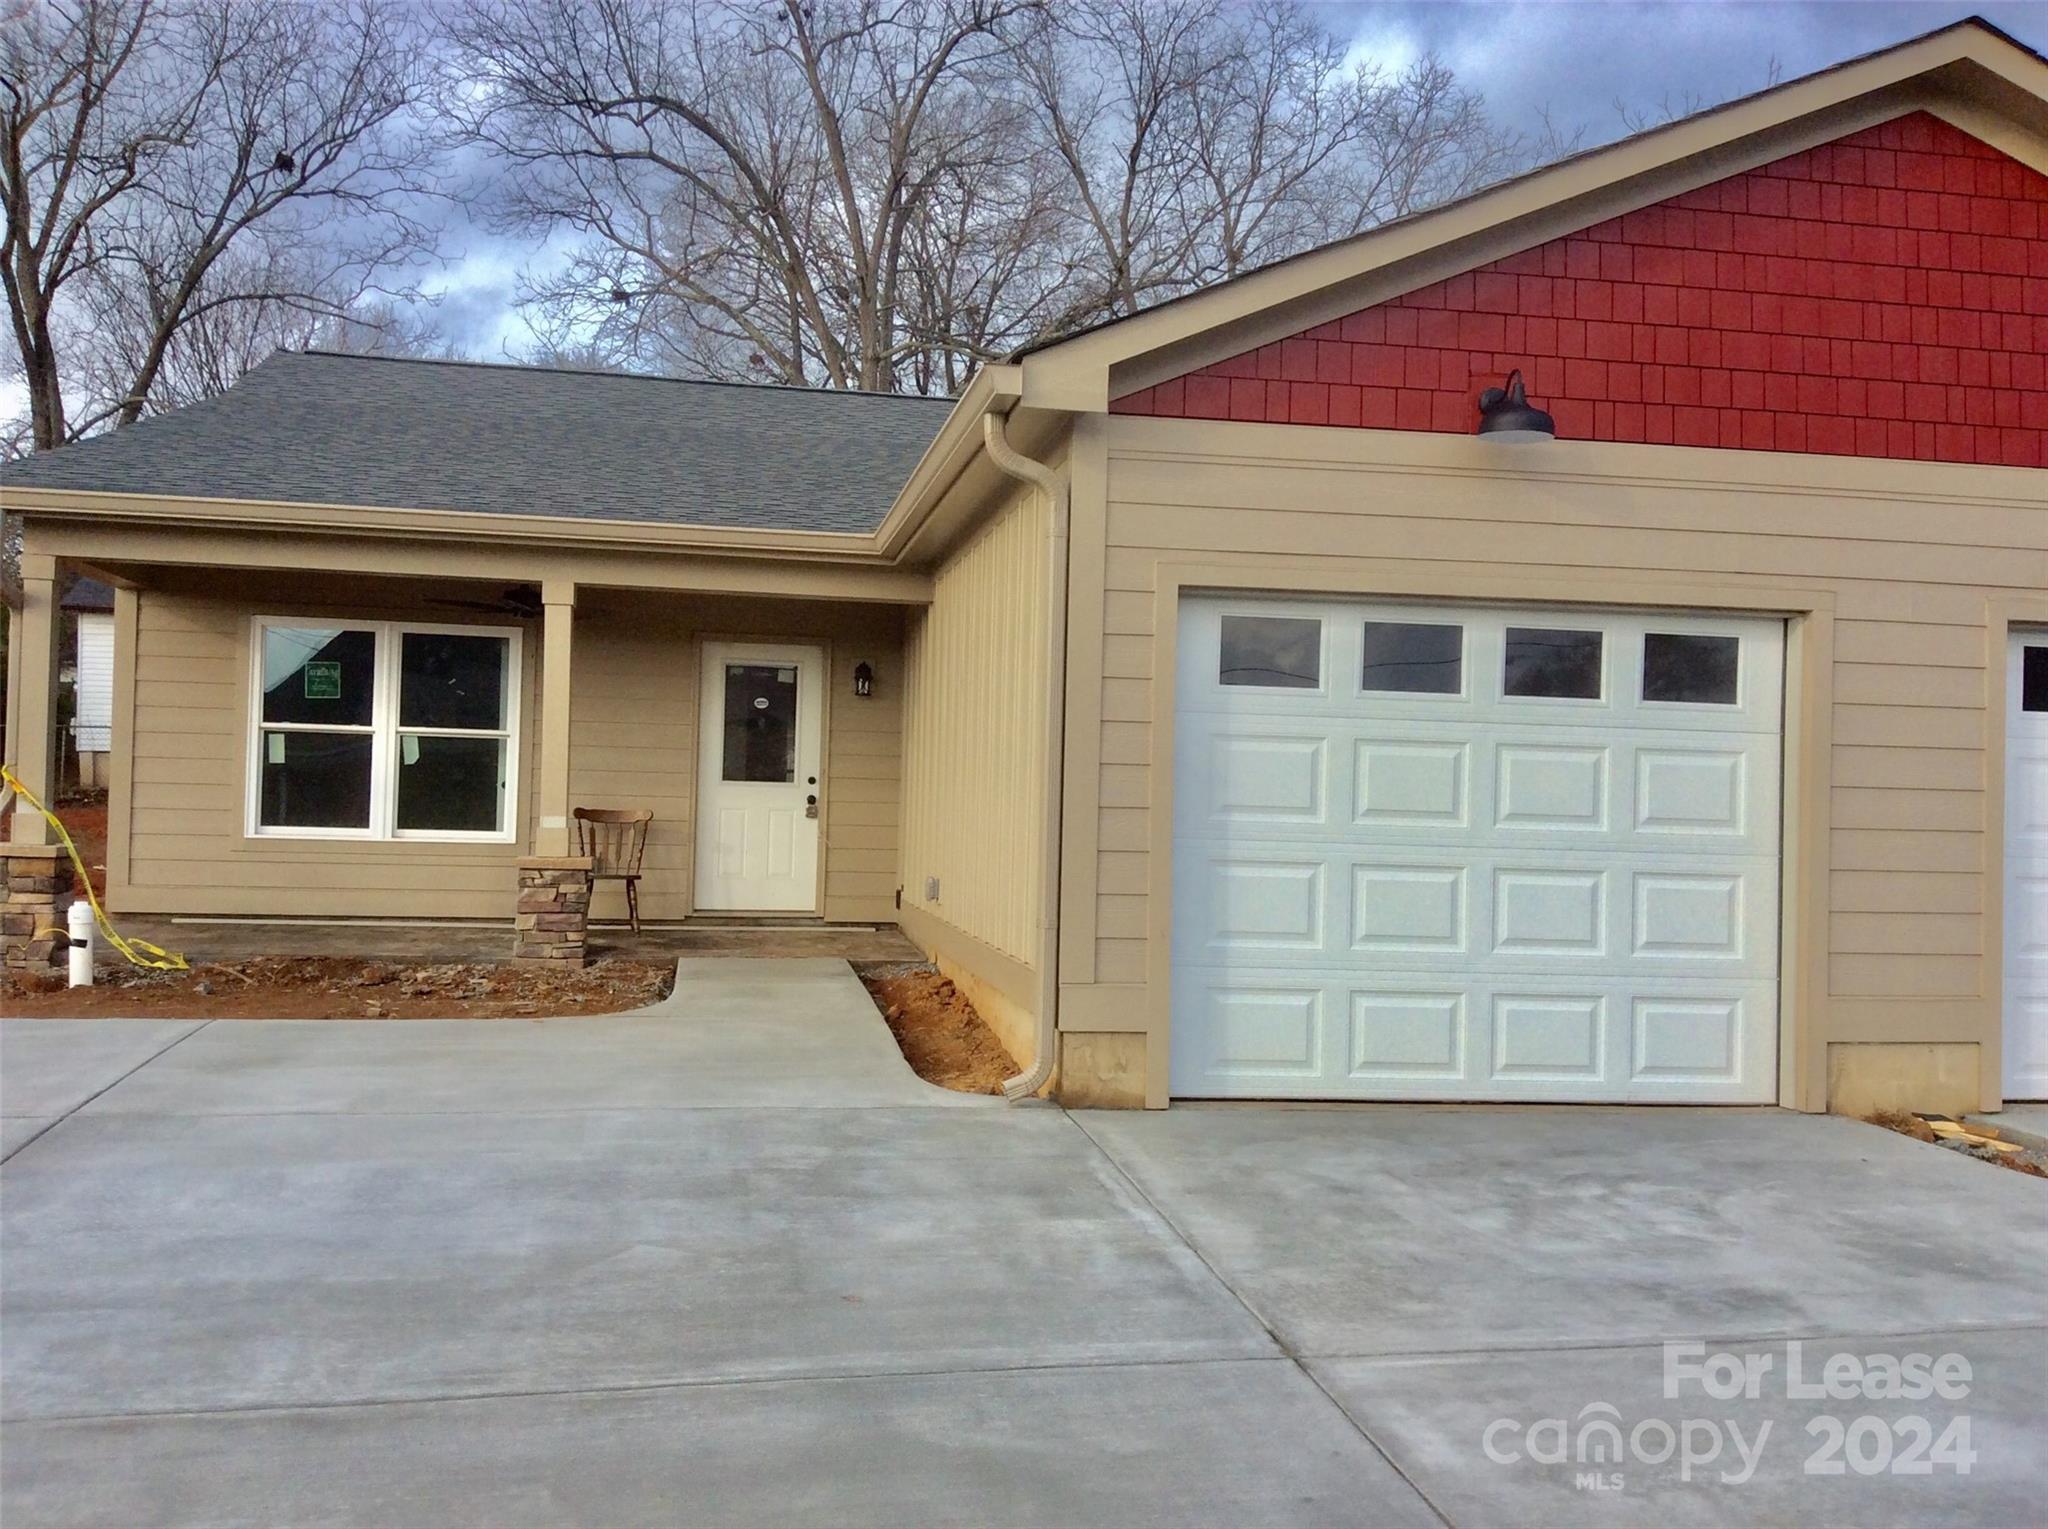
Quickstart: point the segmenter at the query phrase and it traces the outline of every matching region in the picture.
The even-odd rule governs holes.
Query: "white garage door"
[[[2014,633],[2008,668],[2008,695],[2004,1003],[2004,1096],[2009,1099],[2048,1099],[2048,632]]]
[[[1775,1098],[1783,623],[1759,619],[1204,597],[1183,604],[1177,685],[1171,1089],[1181,1096],[1761,1103]]]

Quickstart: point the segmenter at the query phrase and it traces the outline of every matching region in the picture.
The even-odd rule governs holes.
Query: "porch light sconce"
[[[1480,437],[1503,443],[1547,442],[1555,439],[1555,424],[1551,415],[1529,404],[1521,372],[1517,369],[1510,372],[1503,387],[1485,389],[1478,398],[1480,420],[1476,432]]]
[[[871,665],[864,661],[857,664],[853,672],[854,695],[865,698],[872,696],[874,675]]]

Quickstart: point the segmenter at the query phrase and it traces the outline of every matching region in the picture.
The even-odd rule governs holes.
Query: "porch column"
[[[543,613],[539,732],[533,853],[518,862],[519,885],[515,919],[514,956],[526,960],[564,961],[580,966],[586,960],[591,858],[572,855],[569,830],[574,606],[576,589],[572,580],[548,580],[542,584]]]
[[[570,580],[549,580],[542,583],[543,619],[536,811],[537,821],[532,853],[540,857],[558,857],[570,854],[571,839],[569,834],[573,636],[576,585]]]
[[[59,649],[56,559],[46,554],[25,553],[20,561],[24,594],[22,610],[10,612],[10,661],[19,648],[19,667],[10,675],[10,730],[7,740],[8,761],[23,784],[47,804],[53,804],[58,754],[54,728]],[[16,802],[9,833],[13,843],[39,845],[51,842],[49,827],[41,815],[21,801]]]
[[[9,611],[8,761],[25,787],[47,804],[53,802],[58,754],[53,730],[57,689],[57,603],[55,559],[45,554],[23,554],[21,565],[24,594],[22,609]],[[61,894],[70,890],[70,873],[42,815],[19,800],[8,826],[9,841],[0,845],[0,964],[11,969],[47,969],[61,957],[58,909]]]

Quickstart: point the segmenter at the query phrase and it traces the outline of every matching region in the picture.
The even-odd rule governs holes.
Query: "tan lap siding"
[[[824,918],[836,921],[891,921],[894,916],[897,799],[901,772],[901,617],[894,608],[846,603],[818,604],[586,591],[579,607],[572,712],[572,801],[579,806],[652,809],[656,816],[650,828],[640,899],[643,919],[686,918],[693,908],[695,800],[702,640],[726,637],[785,640],[825,646],[831,664],[824,710],[826,743],[821,860]],[[623,893],[613,884],[601,889],[594,907],[599,920],[624,917]],[[865,699],[853,696],[853,670],[863,660],[876,670],[875,694]]]
[[[376,606],[335,601],[331,587],[277,580],[260,589],[238,584],[233,599],[152,588],[138,598],[130,871],[110,888],[116,909],[164,913],[509,918],[514,862],[522,846],[252,838],[243,833],[250,620],[257,615],[454,622],[463,618],[427,588]],[[572,701],[572,802],[579,806],[648,807],[655,812],[645,865],[642,916],[678,920],[692,908],[699,642],[704,635],[779,638],[824,645],[830,654],[822,865],[824,917],[866,923],[893,919],[901,733],[900,614],[892,607],[584,592],[578,611]],[[529,825],[539,662],[530,634],[524,655],[519,822]],[[877,671],[874,697],[853,698],[853,668],[865,660]],[[614,884],[600,893],[599,918],[623,917],[623,895]]]
[[[458,622],[462,615],[396,593],[388,605],[339,604],[316,584],[279,580],[231,599],[161,588],[141,591],[137,611],[128,875],[109,884],[110,902],[118,911],[267,916],[507,917],[517,845],[250,838],[245,834],[245,766],[249,729],[250,622],[257,615]],[[529,640],[522,662],[526,758],[529,762],[536,661]],[[519,821],[530,809],[531,769],[521,769]],[[110,877],[118,871],[118,857],[110,856]]]
[[[1835,611],[1826,975],[1840,1039],[1867,1025],[1944,1040],[1994,1035],[1996,976],[1986,970],[1986,694],[2002,695],[1987,670],[1986,600],[2048,589],[2048,502],[2040,472],[1583,444],[1485,451],[1475,443],[1402,434],[1118,419],[1112,425],[1108,492],[1095,948],[1099,983],[1148,981],[1152,721],[1174,696],[1154,683],[1155,614],[1163,564],[1221,570],[1220,584],[1258,588],[1260,568],[1282,568],[1331,590],[1514,599],[1516,588],[1566,582],[1610,603],[1656,603],[1660,585],[1675,591],[1671,604],[1699,604],[1702,589],[1812,591]]]
[[[902,872],[905,905],[1024,968],[1036,967],[1042,807],[1046,508],[1042,495],[1020,490],[978,534],[938,570],[930,609],[910,617],[906,643],[905,761]],[[939,899],[925,897],[926,877],[939,878]]]
[[[639,896],[643,919],[680,919],[689,913],[693,876],[692,842],[698,685],[693,638],[669,613],[608,605],[604,595],[586,591],[579,605],[573,657],[571,780],[571,806],[651,810],[656,815],[649,829]],[[624,890],[616,883],[602,883],[593,901],[593,918],[608,922],[625,918]]]

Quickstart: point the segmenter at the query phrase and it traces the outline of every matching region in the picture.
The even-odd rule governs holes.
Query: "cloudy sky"
[[[1443,57],[1467,84],[1481,92],[1500,121],[1534,131],[1545,111],[1563,132],[1581,131],[1589,147],[1625,131],[1617,103],[1652,116],[1693,103],[1713,104],[1764,88],[1775,66],[1781,78],[1792,79],[1979,13],[2037,50],[2048,51],[2048,3],[1987,0],[1975,5],[1915,0],[1690,0],[1662,5],[1606,0],[1319,0],[1331,30],[1353,39],[1358,54],[1397,67],[1428,51]],[[531,340],[511,300],[520,268],[550,259],[550,251],[499,240],[458,223],[449,229],[449,266],[424,284],[442,295],[436,317],[455,344],[478,357],[519,357]]]
[[[1787,80],[1949,24],[1975,11],[2039,51],[2048,51],[2048,5],[2039,0],[1982,0],[1975,6],[1926,0],[1682,0],[1666,4],[1621,0],[1303,0],[1319,4],[1331,30],[1352,39],[1358,55],[1395,68],[1428,51],[1443,57],[1504,123],[1535,132],[1545,112],[1563,133],[1580,132],[1589,147],[1625,131],[1618,104],[1652,116],[1692,104],[1715,104],[1765,87],[1774,69]],[[559,261],[566,245],[504,240],[465,222],[459,210],[449,208],[442,268],[423,275],[422,288],[437,295],[435,322],[460,351],[481,359],[520,359],[533,341],[513,302],[519,272]],[[26,400],[18,385],[0,378],[0,418],[22,411]]]
[[[1690,96],[1709,105],[1764,88],[1774,61],[1783,79],[1795,78],[1977,14],[2038,50],[2048,50],[2048,5],[1987,0],[1975,5],[1903,0],[1720,0],[1716,3],[1639,4],[1612,0],[1493,0],[1489,3],[1335,3],[1328,6],[1333,28],[1353,33],[1362,48],[1395,60],[1434,50],[1509,123],[1526,123],[1548,106],[1558,121],[1586,127],[1590,143],[1621,133],[1614,102],[1653,109],[1667,99],[1676,107]]]

